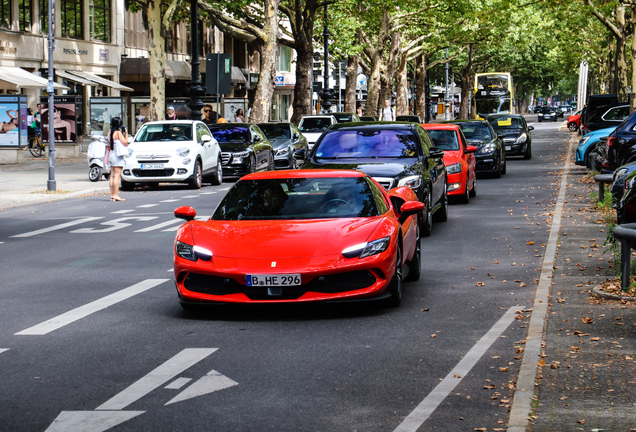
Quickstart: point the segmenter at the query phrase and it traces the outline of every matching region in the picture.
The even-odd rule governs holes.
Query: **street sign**
[[[232,67],[230,54],[210,54],[212,53],[206,55],[206,94],[231,94],[231,71]]]
[[[312,87],[314,92],[321,92],[323,88],[322,83],[323,82],[312,82],[313,86]]]

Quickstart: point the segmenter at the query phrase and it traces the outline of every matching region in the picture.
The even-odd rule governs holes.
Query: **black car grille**
[[[223,165],[227,165],[230,161],[232,158],[232,153],[226,152],[222,152],[221,155],[221,161]]]
[[[276,295],[269,295],[269,287],[263,286],[252,287],[239,284],[234,279],[215,276],[192,273],[187,276],[184,282],[185,288],[193,292],[219,296],[242,293],[252,300],[268,300],[297,299],[309,291],[319,293],[332,294],[353,291],[370,287],[376,282],[376,277],[370,272],[366,270],[361,270],[316,277],[309,283],[298,286],[282,287],[274,287],[280,293]]]
[[[133,175],[137,177],[169,177],[173,175],[175,170],[171,168],[169,169],[146,170],[136,169],[132,170]]]

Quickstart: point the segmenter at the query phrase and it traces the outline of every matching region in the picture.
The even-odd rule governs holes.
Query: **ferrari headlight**
[[[183,147],[178,149],[174,152],[180,157],[185,157],[190,153],[190,149],[186,147]]]
[[[479,150],[479,154],[489,154],[494,152],[496,148],[495,144],[494,143],[490,143],[485,145]]]
[[[176,251],[177,255],[185,259],[193,261],[197,261],[197,259],[201,259],[205,261],[209,261],[212,257],[212,253],[210,250],[203,248],[199,246],[193,246],[183,242],[177,241],[176,247]]]
[[[451,174],[460,173],[461,171],[461,163],[456,163],[447,167],[447,174]]]
[[[406,186],[410,187],[412,189],[417,189],[421,186],[422,182],[421,177],[417,175],[412,175],[414,176],[408,176],[401,179],[399,179],[397,187]]]
[[[527,134],[525,133],[523,133],[516,139],[515,144],[518,144],[526,142],[527,138]]]
[[[276,156],[287,156],[289,153],[289,148],[287,147],[285,148],[283,148],[278,150],[277,149]]]
[[[390,236],[385,237],[374,241],[368,242],[359,257],[362,258],[370,256],[384,252],[388,247],[390,243]]]

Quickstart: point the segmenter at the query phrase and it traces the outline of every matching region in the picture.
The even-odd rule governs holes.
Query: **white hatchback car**
[[[190,120],[178,120],[174,121],[166,121],[148,122],[141,127],[128,147],[133,153],[126,159],[126,163],[122,172],[121,185],[121,190],[132,190],[136,183],[156,184],[166,182],[187,182],[191,188],[200,188],[204,180],[208,181],[215,185],[221,184],[222,180],[221,150],[216,140],[203,122]]]
[[[328,113],[327,115],[318,115],[304,116],[299,123],[298,129],[301,131],[303,136],[307,138],[308,146],[310,152],[314,145],[323,133],[326,130],[331,126],[337,124],[337,119]]]

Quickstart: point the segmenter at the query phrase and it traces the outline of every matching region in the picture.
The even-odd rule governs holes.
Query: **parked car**
[[[633,223],[636,222],[636,171],[633,171],[624,178],[624,192],[616,206],[617,216],[617,224]]]
[[[522,115],[508,114],[489,115],[486,119],[490,124],[498,135],[504,141],[504,149],[506,156],[523,156],[526,160],[532,158],[532,141],[531,132],[535,128],[532,126],[528,126],[526,120]]]
[[[419,124],[423,123],[422,122],[419,116],[415,115],[399,115],[401,116],[396,116],[396,121],[407,122],[414,122]]]
[[[275,303],[367,300],[372,299],[384,301],[387,306],[398,307],[402,300],[403,280],[419,280],[421,269],[421,250],[418,219],[424,207],[410,187],[402,187],[386,191],[362,172],[337,170],[313,171],[296,170],[252,174],[241,179],[228,191],[210,218],[204,221],[194,220],[197,212],[191,207],[178,207],[174,215],[187,221],[177,232],[173,249],[175,283],[180,304],[186,310],[205,304],[218,303]]]
[[[359,118],[361,122],[376,121],[378,121],[378,118],[373,116],[360,116]]]
[[[625,186],[626,182],[631,175],[636,171],[636,161],[631,163],[627,164],[620,167],[614,172],[613,177],[614,180],[610,189],[613,199],[614,204],[617,204],[621,199],[625,191]]]
[[[222,180],[221,150],[217,140],[213,138],[207,126],[202,121],[182,120],[175,121],[161,121],[145,123],[138,132],[128,147],[133,153],[127,158],[121,177],[121,190],[133,190],[136,183],[142,183],[156,185],[161,182],[187,182],[190,187],[199,189],[204,181],[208,181],[214,184],[220,184]]]
[[[571,132],[575,132],[578,131],[581,125],[581,118],[583,111],[584,110],[580,110],[569,116],[568,119],[567,124],[568,128]]]
[[[552,107],[548,106],[543,106],[537,111],[538,115],[538,122],[547,121],[552,121],[556,122],[558,114],[556,109]]]
[[[476,196],[476,161],[474,155],[478,148],[474,146],[468,145],[459,125],[430,123],[421,125],[428,133],[435,147],[444,150],[444,162],[446,166],[448,178],[448,192],[449,197],[457,197],[462,203],[469,203],[470,198]]]
[[[303,136],[295,125],[291,123],[282,122],[280,123],[264,123],[258,124],[259,128],[263,131],[275,151],[275,164],[277,169],[295,169],[298,165],[298,159],[304,159],[308,153],[308,146],[307,139]]]
[[[583,135],[587,134],[595,130],[618,126],[623,120],[629,116],[629,105],[621,105],[605,107],[596,111],[594,114],[587,116],[587,120],[585,124],[583,124],[581,128]]]
[[[561,116],[562,118],[564,114],[570,111],[571,109],[569,104],[563,104],[559,106],[559,108],[561,111],[563,115]]]
[[[617,127],[611,127],[609,128],[601,129],[584,135],[579,141],[575,154],[575,164],[592,168],[590,156],[592,152],[600,143],[601,138],[609,136]]]
[[[434,147],[427,132],[418,124],[411,123],[377,122],[375,123],[345,124],[333,126],[322,135],[307,161],[300,169],[320,169],[343,168],[359,170],[372,177],[387,190],[402,186],[408,186],[415,192],[419,200],[425,204],[424,216],[422,220],[422,235],[427,236],[431,234],[433,219],[444,222],[448,216],[447,177],[443,159],[444,151]]]
[[[607,106],[615,106],[624,101],[618,101],[617,94],[606,94],[604,95],[598,94],[596,95],[590,95],[588,98],[587,103],[581,119],[581,124],[585,124],[588,120],[589,117],[596,113],[596,111],[603,108]]]
[[[256,124],[232,123],[210,124],[210,131],[219,144],[222,152],[223,178],[234,178],[258,171],[265,170],[275,170],[275,164],[274,149],[261,129]]]
[[[301,133],[307,138],[309,151],[311,151],[314,145],[323,132],[333,125],[338,123],[336,119],[333,115],[314,115],[310,116],[304,116],[300,121],[298,127]]]
[[[468,144],[478,147],[478,151],[475,152],[476,164],[476,172],[479,174],[492,173],[495,177],[500,178],[502,174],[506,174],[507,168],[505,153],[501,140],[488,121],[482,120],[455,120],[441,123],[456,124],[460,126]]]
[[[628,118],[623,121],[607,139],[607,152],[606,159],[603,164],[602,169],[607,172],[613,172],[619,167],[628,163],[636,161],[636,112],[631,114]]]
[[[360,120],[357,114],[353,113],[341,112],[332,112],[331,115],[335,117],[337,122],[339,123],[350,122],[360,122]]]

